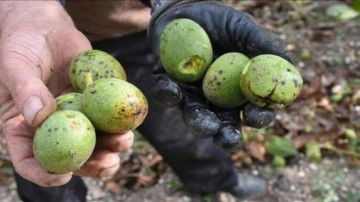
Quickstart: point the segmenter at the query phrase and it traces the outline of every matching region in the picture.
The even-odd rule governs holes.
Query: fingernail
[[[33,96],[31,96],[25,101],[23,109],[23,114],[25,118],[26,122],[27,121],[31,126],[37,114],[44,106],[42,102],[39,97]]]

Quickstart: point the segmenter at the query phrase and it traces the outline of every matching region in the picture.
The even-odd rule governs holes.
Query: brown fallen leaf
[[[231,155],[232,160],[235,161],[240,161],[246,156],[245,152],[241,151],[237,151],[239,152],[233,152]]]
[[[352,98],[351,96],[351,100],[352,104],[356,105],[360,105],[360,89],[359,89],[354,92]]]
[[[163,161],[163,157],[162,156],[158,154],[153,154],[155,155],[150,156],[150,158],[145,159],[147,160],[142,159],[143,166],[147,167],[151,167],[160,162]]]
[[[301,135],[293,136],[291,139],[291,140],[296,148],[298,149],[303,147],[304,146],[309,142],[313,141],[317,139],[315,134],[303,134],[305,135]]]
[[[141,173],[137,176],[136,183],[133,187],[133,189],[137,190],[138,189],[142,187],[147,187],[152,185],[156,182],[156,178],[153,176],[146,175],[142,173]]]
[[[246,145],[246,149],[248,154],[254,158],[260,161],[260,162],[264,162],[265,160],[265,158],[266,150],[264,145],[258,142],[252,141],[247,144]]]
[[[106,181],[105,184],[106,189],[107,189],[111,192],[115,194],[120,194],[122,191],[122,187],[117,183],[113,181]]]

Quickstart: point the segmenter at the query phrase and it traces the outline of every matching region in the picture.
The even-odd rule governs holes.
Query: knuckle
[[[134,139],[135,138],[131,137],[127,139],[122,141],[117,141],[117,142],[114,149],[117,151],[124,151],[130,149],[133,144],[134,140]]]
[[[119,162],[118,164],[113,165],[110,167],[104,168],[99,171],[98,176],[100,178],[108,177],[113,175],[119,170],[120,166]]]
[[[23,79],[19,79],[21,80],[17,80],[17,82],[14,86],[12,92],[14,92],[16,94],[25,90],[28,89],[29,85],[30,87],[32,83],[30,80]]]

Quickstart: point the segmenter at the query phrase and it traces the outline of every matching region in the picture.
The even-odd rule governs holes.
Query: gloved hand
[[[215,58],[227,52],[241,52],[249,57],[253,57],[260,54],[272,54],[277,55],[289,60],[287,52],[280,42],[276,39],[268,32],[256,23],[248,14],[234,9],[225,5],[221,1],[207,0],[203,1],[199,0],[175,0],[171,1],[161,0],[155,0],[152,10],[152,16],[148,31],[149,40],[155,54],[159,53],[159,42],[162,31],[167,24],[171,21],[178,18],[187,18],[196,22],[202,26],[209,36],[211,41]],[[243,105],[233,109],[220,109],[215,107],[208,103],[201,89],[201,81],[187,84],[177,82],[169,78],[160,62],[154,69],[154,95],[155,99],[166,106],[173,106],[178,105],[181,109],[183,113],[185,123],[193,134],[202,137],[213,137],[214,143],[226,149],[238,147],[242,145],[242,137],[240,129],[240,124],[244,124],[251,127],[260,128],[269,124],[275,116],[275,111],[263,108],[257,107],[250,103],[246,103]],[[240,121],[240,112],[242,111],[242,121]]]
[[[0,106],[2,132],[5,136],[11,160],[18,174],[30,181],[42,186],[58,186],[67,183],[71,178],[73,174],[82,176],[97,177],[108,177],[115,173],[120,166],[119,151],[124,151],[130,147],[133,141],[133,132],[110,135],[98,135],[95,151],[88,161],[78,170],[73,173],[59,174],[50,173],[40,166],[34,158],[33,149],[33,140],[35,128],[51,113],[56,109],[55,97],[65,91],[69,90],[71,86],[68,77],[68,68],[72,58],[80,52],[91,49],[90,43],[85,36],[76,29],[72,21],[58,1],[0,1],[0,8]]]

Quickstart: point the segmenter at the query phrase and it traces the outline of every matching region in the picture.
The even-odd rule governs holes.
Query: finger
[[[78,43],[74,43],[75,45],[69,45],[69,40],[64,40],[55,34],[46,35],[45,38],[41,34],[40,36],[33,33],[28,35],[33,36],[33,41],[30,41],[20,33],[13,33],[1,39],[0,60],[1,73],[4,78],[10,78],[4,81],[4,82],[14,101],[18,109],[24,116],[26,121],[32,126],[36,126],[46,118],[49,114],[55,110],[56,105],[53,95],[45,84],[51,76],[53,71],[66,63],[62,60],[57,58],[70,57],[69,52],[74,56],[75,52],[80,50]],[[54,46],[55,42],[54,37],[58,40],[69,46]],[[63,75],[68,73],[64,72],[55,75]],[[53,78],[49,84],[50,84],[57,80]],[[67,58],[65,59],[69,63],[71,59]],[[1,105],[5,100],[0,100]],[[58,30],[53,33],[60,33]],[[57,82],[58,85],[64,82]],[[53,88],[60,90],[63,88]],[[61,33],[65,35],[63,31]]]
[[[207,100],[203,94],[201,85],[201,81],[196,83],[188,84],[178,83],[182,91],[184,97],[182,101],[179,105],[181,110],[182,110],[184,122],[187,127],[190,131],[190,132],[196,136],[204,138],[213,136],[217,132],[221,125],[220,121],[213,111],[211,110]]]
[[[8,121],[3,124],[3,128],[7,143],[7,147],[13,163],[16,172],[24,178],[41,186],[59,186],[67,183],[71,179],[72,173],[60,174],[52,174],[50,173],[38,164],[33,155],[33,131],[25,121],[22,116],[17,116]]]
[[[221,122],[221,127],[218,132],[214,135],[213,140],[214,144],[225,149],[229,150],[243,147],[242,142],[242,134],[240,128],[240,107],[227,109],[220,108],[213,106],[213,109],[217,116]]]
[[[181,90],[179,86],[167,75],[165,71],[161,65],[157,65],[154,69],[152,76],[153,82],[154,82],[154,86],[152,90],[153,96],[156,101],[161,104],[169,107],[174,106],[180,103],[183,98]]]
[[[227,17],[230,22],[228,33],[229,32],[233,34],[229,37],[231,42],[231,40],[237,41],[235,48],[235,50],[239,50],[245,54],[251,57],[262,54],[272,54],[280,56],[289,61],[290,61],[289,55],[287,50],[286,50],[284,42],[278,38],[271,32],[267,29],[260,25],[255,21],[253,17],[246,13],[239,11],[233,10],[232,14]],[[235,31],[240,29],[244,31]]]
[[[112,152],[120,152],[128,150],[132,145],[134,141],[134,135],[133,131],[130,131],[125,133],[119,134],[102,134],[98,135],[98,138],[96,144],[97,149],[103,149],[108,150]]]
[[[220,121],[214,112],[209,109],[209,107],[204,99],[200,98],[194,94],[189,96],[189,92],[187,92],[188,96],[185,97],[182,105],[181,106],[183,112],[183,116],[184,122],[187,127],[193,135],[204,138],[211,137],[218,131],[221,126],[221,122]]]
[[[46,39],[54,61],[54,63],[58,64],[63,67],[68,67],[75,55],[81,52],[92,49],[90,42],[82,32],[78,31],[75,27],[70,29],[69,28],[65,29],[59,27],[59,29],[55,29],[51,32],[46,35]]]
[[[220,126],[220,122],[219,120],[213,112],[208,109],[202,108],[192,108],[183,112],[184,121],[187,127],[193,135],[204,138],[209,137],[211,137],[219,130]]]
[[[224,149],[230,150],[234,149],[238,149],[242,148],[242,134],[239,128],[232,125],[226,125],[222,127],[221,127],[218,132],[214,135],[213,140],[214,144]]]
[[[49,49],[51,50],[52,56],[54,63],[58,65],[53,69],[53,73],[47,84],[48,87],[54,95],[59,95],[65,90],[67,90],[70,85],[68,69],[73,58],[81,52],[92,49],[91,45],[88,39],[80,32],[75,29],[64,29],[58,28],[61,30],[54,30],[46,35],[46,38],[49,45]],[[64,86],[68,88],[66,89],[60,86]]]
[[[120,166],[120,159],[119,154],[115,153],[105,150],[101,150],[94,152],[94,153],[88,161],[78,170],[74,172],[75,175],[91,177],[96,178],[102,178],[109,177],[115,174],[118,170]]]
[[[72,173],[60,174],[54,174],[50,173],[46,170],[40,166],[38,164],[34,158],[25,158],[27,159],[23,159],[15,164],[14,165],[16,172],[21,176],[29,181],[34,182],[34,183],[44,187],[48,187],[59,186],[63,185],[67,183],[71,180],[72,176]]]
[[[21,33],[16,32],[1,38],[0,45],[0,70],[3,78],[7,78],[6,80],[2,79],[4,84],[10,93],[18,109],[24,116],[27,122],[32,126],[36,125],[46,118],[49,113],[55,109],[55,102],[51,94],[41,79],[49,78],[50,70],[46,71],[44,67],[52,65],[50,52],[44,47],[44,41],[42,37],[30,35],[29,37],[33,37],[32,43]],[[6,100],[0,100],[1,105]],[[33,42],[36,46],[31,46]]]
[[[15,55],[12,59],[10,56],[0,62],[0,64],[3,75],[6,78],[10,78],[5,81],[5,84],[9,90],[17,108],[24,116],[26,121],[32,126],[36,126],[46,118],[51,112],[55,110],[55,101],[52,95],[41,79],[40,80],[41,76],[38,69],[31,64],[27,61],[16,57]],[[4,104],[5,100],[0,100],[2,102],[0,104]]]
[[[244,125],[254,128],[262,128],[268,125],[274,120],[275,116],[275,110],[267,109],[268,108],[259,107],[250,103],[247,103],[244,107],[242,111],[242,121]]]
[[[36,126],[44,120],[49,114],[55,110],[56,106],[55,101],[53,96],[48,89],[40,79],[36,77],[23,75],[27,72],[22,72],[15,76],[12,76],[8,86],[11,92],[14,101],[17,107],[22,113],[26,120],[28,124],[32,126]]]

